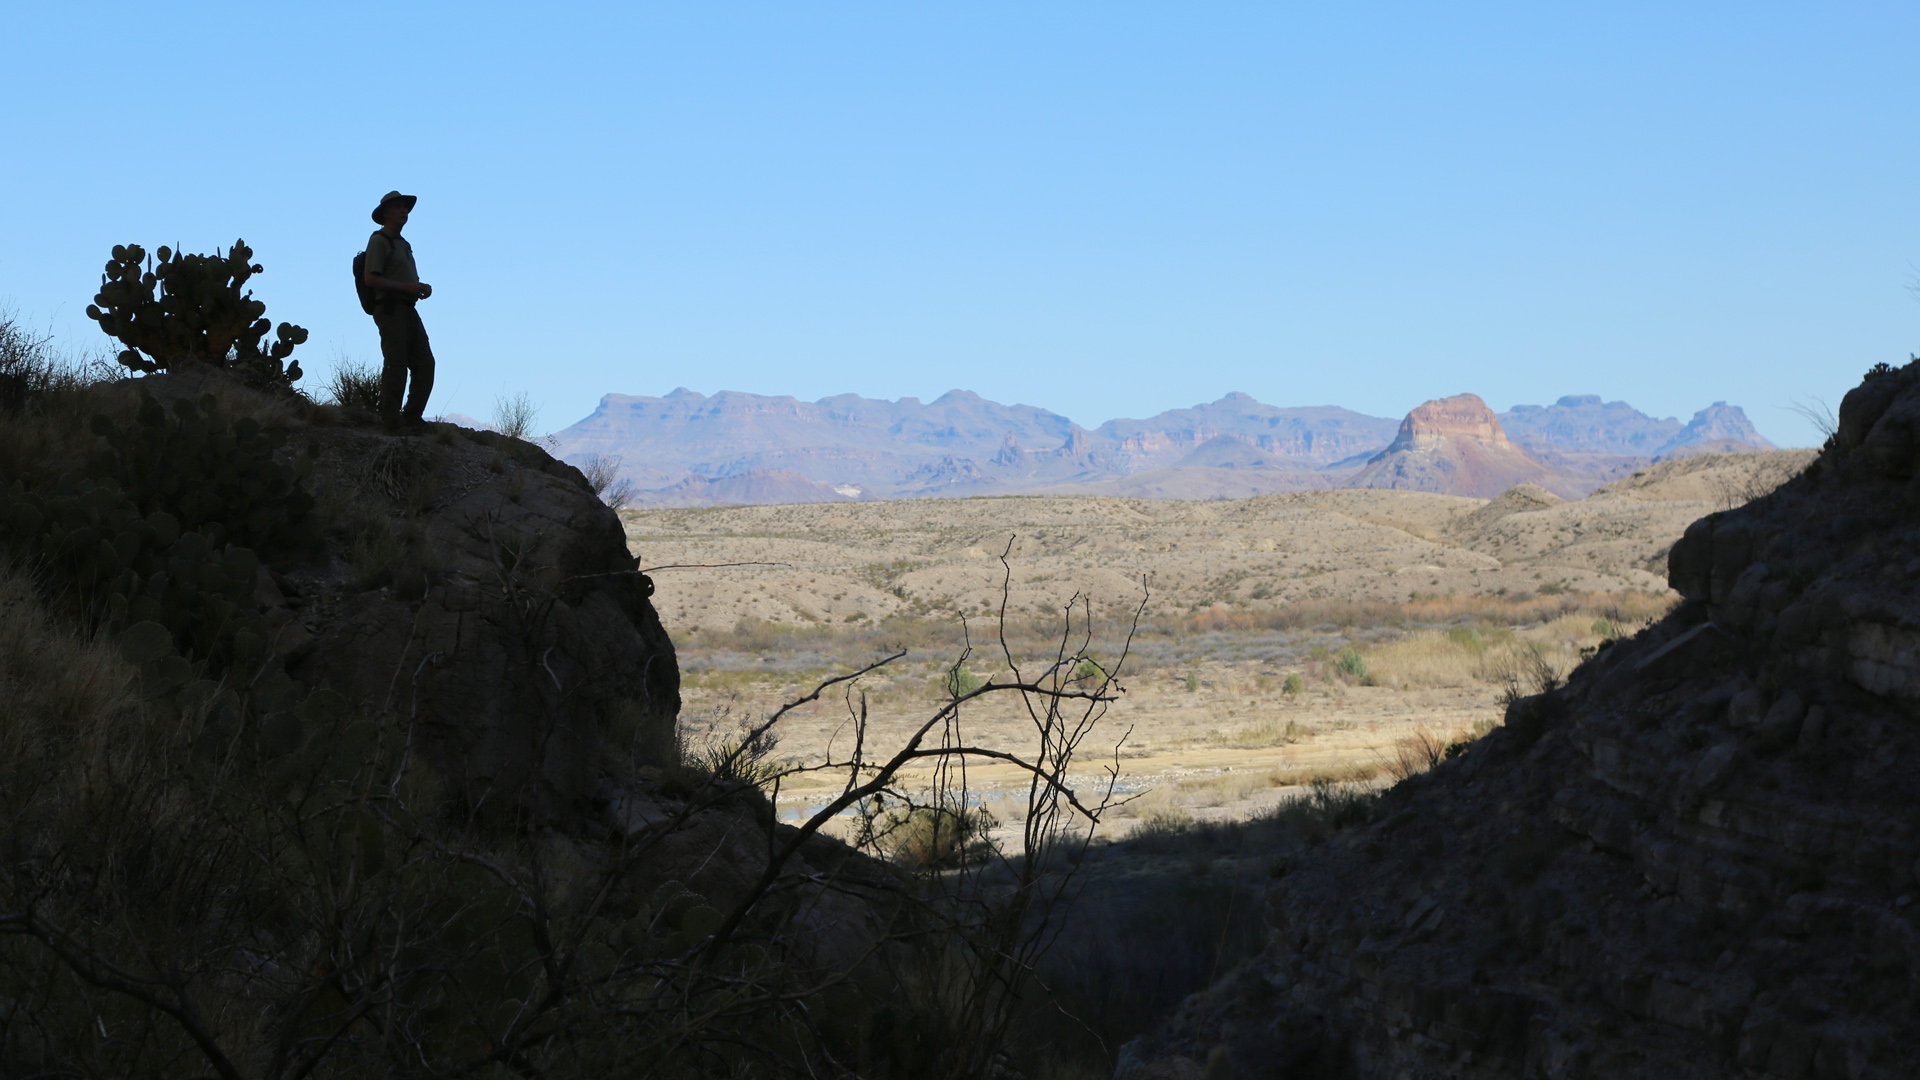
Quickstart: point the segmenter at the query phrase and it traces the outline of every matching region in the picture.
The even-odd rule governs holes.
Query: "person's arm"
[[[369,269],[365,274],[365,282],[370,288],[411,294],[417,298],[424,299],[431,295],[431,287],[425,283],[403,283],[390,280]]]

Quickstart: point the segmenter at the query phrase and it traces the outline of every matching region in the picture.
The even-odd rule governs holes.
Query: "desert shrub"
[[[10,414],[19,412],[31,400],[43,394],[55,375],[56,365],[49,353],[49,338],[32,336],[10,315],[0,314],[0,410]]]
[[[1201,680],[1198,672],[1190,671],[1185,676],[1183,680],[1183,688],[1185,692],[1190,693],[1197,692],[1201,685]]]
[[[591,489],[596,496],[600,496],[611,486],[618,476],[622,460],[619,454],[588,453],[581,461],[580,468]]]
[[[586,455],[581,464],[582,472],[595,495],[617,512],[630,504],[636,493],[636,488],[631,480],[618,476],[622,460],[619,455],[602,454],[597,452]]]
[[[1282,693],[1289,696],[1295,696],[1305,691],[1305,680],[1299,672],[1289,672],[1282,685]]]
[[[969,860],[978,860],[988,853],[989,835],[997,823],[984,808],[949,805],[940,806],[917,806],[886,812],[877,826],[875,834],[880,845],[895,861],[907,866],[924,869],[947,869]]]
[[[972,694],[986,684],[985,679],[968,670],[964,663],[956,663],[945,671],[942,680],[942,686],[948,696],[957,698]]]
[[[512,439],[527,441],[533,437],[534,429],[540,410],[525,392],[520,392],[508,397],[504,396],[496,399],[490,422],[496,431]]]
[[[342,356],[337,359],[324,389],[328,401],[334,405],[379,412],[382,374],[378,367]]]
[[[1484,678],[1502,687],[1500,698],[1503,705],[1509,705],[1520,698],[1557,689],[1564,681],[1564,669],[1556,665],[1548,649],[1536,642],[1517,641],[1507,648],[1489,652],[1484,665]]]
[[[1349,646],[1342,649],[1335,660],[1335,669],[1356,682],[1364,682],[1368,679],[1369,671],[1366,659],[1357,649]]]
[[[1392,756],[1387,763],[1387,773],[1397,780],[1403,780],[1431,769],[1447,757],[1449,748],[1466,738],[1466,732],[1440,733],[1423,724],[1417,726],[1412,734],[1396,740]]]
[[[302,377],[298,362],[282,364],[308,336],[306,329],[284,322],[275,330],[276,338],[263,352],[261,342],[273,325],[265,316],[265,305],[242,289],[263,267],[251,262],[253,251],[238,239],[226,254],[190,255],[161,246],[151,260],[139,245],[115,246],[103,274],[101,287],[86,315],[126,347],[117,358],[126,368],[145,373],[168,370],[188,361],[225,368],[258,387],[285,387]]]
[[[743,783],[757,788],[769,784],[780,771],[779,765],[769,759],[780,743],[777,732],[771,729],[757,730],[753,725],[741,725],[736,734],[713,741],[695,750],[682,749],[679,755],[720,783]]]
[[[32,334],[9,312],[0,309],[0,413],[14,418],[31,407],[43,411],[56,399],[75,399],[78,394],[110,378],[100,362],[76,362],[55,351],[51,338]]]

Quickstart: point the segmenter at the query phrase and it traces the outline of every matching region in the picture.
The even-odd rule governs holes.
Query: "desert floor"
[[[1320,491],[1204,503],[1049,496],[625,512],[630,546],[656,583],[655,604],[675,641],[684,678],[681,730],[690,753],[705,753],[824,681],[898,650],[900,659],[793,709],[780,723],[768,761],[801,768],[847,759],[864,699],[868,757],[892,752],[941,707],[963,655],[962,684],[1013,679],[999,632],[1027,678],[1045,669],[1070,624],[1068,655],[1091,657],[1087,687],[1111,671],[1115,694],[1079,745],[1072,776],[1083,799],[1107,788],[1129,801],[1106,820],[1119,833],[1151,820],[1243,818],[1315,782],[1385,783],[1500,721],[1503,696],[1566,673],[1591,649],[1654,618],[1674,600],[1663,584],[1665,552],[1692,520],[1774,486],[1805,465],[1804,451],[1694,458],[1663,464],[1571,503],[1525,487],[1491,501],[1400,491]],[[993,691],[960,707],[959,736],[969,745],[1031,758],[1038,739],[1021,695]],[[969,796],[1010,828],[1023,814],[1025,782],[1016,766],[979,762],[964,777]],[[790,774],[780,786],[781,813],[794,818],[825,804],[845,781],[843,771]],[[906,786],[935,781],[921,771]]]

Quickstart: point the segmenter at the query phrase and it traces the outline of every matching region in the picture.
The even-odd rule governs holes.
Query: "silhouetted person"
[[[411,244],[400,235],[418,198],[393,191],[383,197],[371,216],[382,227],[369,238],[364,265],[365,284],[375,292],[373,315],[380,333],[383,362],[379,410],[388,433],[419,428],[434,379],[434,364],[427,333],[414,305],[432,294],[432,287],[420,281]],[[402,411],[401,401],[410,375],[412,384]]]

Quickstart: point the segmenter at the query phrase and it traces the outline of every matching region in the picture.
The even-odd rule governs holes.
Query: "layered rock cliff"
[[[1874,374],[1844,400],[1838,433],[1818,460],[1772,495],[1696,522],[1670,553],[1670,580],[1685,600],[1668,618],[1599,652],[1559,687],[1514,701],[1496,732],[1379,798],[1363,823],[1277,855],[1267,909],[1272,939],[1261,958],[1192,1000],[1165,1030],[1129,1048],[1121,1076],[1350,1077],[1747,1077],[1890,1078],[1920,1073],[1920,659],[1920,366]]]
[[[1369,460],[1344,486],[1424,491],[1491,498],[1517,484],[1535,484],[1571,498],[1585,492],[1566,490],[1567,482],[1510,442],[1492,410],[1475,394],[1461,394],[1425,403],[1406,415],[1392,443]]]

